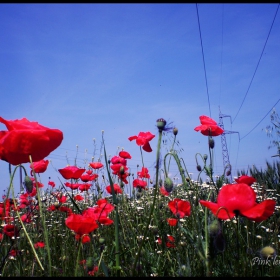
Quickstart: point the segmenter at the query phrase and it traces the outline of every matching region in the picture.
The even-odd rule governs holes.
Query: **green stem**
[[[12,176],[11,174],[10,184],[8,192],[9,194],[10,189],[12,189],[12,193],[14,206],[15,207],[18,218],[19,221],[27,238],[30,245],[37,261],[41,269],[44,271],[44,269],[36,252],[31,239],[30,238],[23,223],[19,213],[18,210],[18,208],[16,204],[16,200],[15,200],[13,184],[12,184],[15,173],[18,167],[23,168],[25,172],[25,174],[27,174],[26,171],[23,166],[19,165],[17,166],[16,166],[14,170]],[[4,209],[6,208],[5,206]]]
[[[115,207],[115,213],[116,213],[114,218],[115,232],[115,264],[116,262],[115,268],[117,271],[117,277],[120,277],[120,273],[121,269],[120,264],[120,251],[119,232],[119,223],[118,204],[118,200],[115,193],[114,189],[114,185],[110,174],[106,152],[104,138],[102,133],[102,140],[104,147],[104,153],[106,165],[108,176],[110,183],[113,200],[113,203]]]
[[[37,196],[39,207],[40,216],[42,220],[42,223],[44,231],[44,238],[46,246],[48,258],[49,267],[48,268],[49,275],[47,276],[51,277],[52,269],[51,271],[52,266],[51,261],[50,246],[49,248],[48,232],[46,226],[45,220],[45,216],[43,215],[41,198],[40,195],[40,191],[37,184],[38,180],[37,182],[36,174],[33,167],[31,154],[30,156],[29,154],[29,158],[31,166],[34,176],[36,187],[37,192]]]
[[[172,146],[170,152],[173,152],[174,145],[176,140],[176,134],[174,137],[174,142],[173,140]],[[171,156],[170,156],[168,166],[168,168],[167,172],[169,172],[169,169],[171,160]]]
[[[140,256],[141,250],[145,241],[149,227],[151,221],[155,206],[155,204],[158,192],[158,185],[159,169],[160,149],[162,137],[162,130],[159,129],[159,136],[157,148],[156,161],[156,181],[155,185],[154,192],[153,202],[151,207],[149,216],[148,221],[145,228],[143,238],[140,243],[137,254],[135,258],[135,259],[132,270],[132,276],[135,276],[135,272],[136,266],[138,262]]]
[[[77,277],[78,270],[79,264],[80,259],[79,261],[80,255],[81,243],[82,243],[80,239],[79,244],[78,251],[76,263],[75,269],[75,273],[74,276]]]

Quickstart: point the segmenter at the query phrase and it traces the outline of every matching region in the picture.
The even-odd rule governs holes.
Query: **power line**
[[[196,7],[198,22],[200,37],[200,39],[202,51],[203,60],[204,70],[206,85],[208,99],[208,103],[210,115],[211,118],[210,100],[209,97],[208,86],[206,72],[205,62],[204,55],[203,46],[201,32],[200,23],[198,9],[197,3],[196,2]]]
[[[279,98],[278,100],[274,105],[268,112],[261,120],[262,121],[259,121],[257,125],[251,130],[243,137],[239,140],[242,140],[244,138],[254,130],[266,117],[271,111],[278,103],[280,100]]]
[[[246,93],[240,106],[236,115],[233,120],[233,123],[236,118],[244,102],[250,88],[252,83],[257,70],[261,59],[263,55],[266,45],[272,29],[275,19],[276,18],[279,7],[280,4],[278,4],[277,10],[276,10],[273,21],[272,23],[267,37],[262,51],[258,62],[252,78],[250,82],[249,86]]]

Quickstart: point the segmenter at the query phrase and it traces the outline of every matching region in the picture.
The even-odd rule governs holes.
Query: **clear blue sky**
[[[46,158],[53,162],[40,178],[46,186],[49,177],[58,184],[58,177],[65,180],[54,170],[67,166],[66,155],[73,166],[78,144],[77,165],[84,168],[94,155],[98,160],[100,153],[101,133],[103,129],[108,155],[116,155],[119,146],[132,154],[132,159],[127,162],[133,173],[138,163],[141,167],[141,157],[139,148],[134,141],[130,142],[127,137],[149,131],[157,135],[156,120],[160,117],[172,122],[179,130],[178,139],[183,150],[180,155],[184,160],[189,172],[196,174],[195,153],[208,153],[207,138],[193,129],[200,124],[199,115],[208,115],[219,123],[219,107],[222,114],[232,116],[222,119],[226,131],[239,131],[240,141],[237,133],[226,135],[227,146],[234,177],[237,170],[246,169],[254,164],[258,168],[265,168],[266,161],[273,162],[276,149],[268,149],[269,139],[263,129],[270,123],[269,112],[279,99],[280,77],[280,10],[271,28],[278,4],[198,4],[200,30],[199,28],[196,4],[0,4],[0,69],[1,117],[10,120],[25,118],[51,128],[57,128],[63,131],[64,139],[61,145]],[[215,138],[214,174],[220,175],[223,171],[221,136]],[[153,175],[153,164],[156,158],[157,136],[151,142],[153,153],[143,153],[145,164]],[[0,160],[1,192],[9,185],[8,164]],[[171,177],[179,177],[178,169],[171,167]],[[15,188],[19,190],[17,182],[20,175],[16,175]],[[275,107],[280,113],[280,101]],[[5,126],[0,123],[0,130],[6,130]]]

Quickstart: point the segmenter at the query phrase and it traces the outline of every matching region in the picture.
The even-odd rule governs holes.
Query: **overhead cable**
[[[210,116],[211,117],[210,100],[209,96],[208,87],[206,72],[205,62],[204,55],[203,46],[201,32],[200,23],[198,9],[197,3],[196,2],[196,7],[198,22],[200,36],[200,40],[201,44],[202,54],[203,60],[204,70],[206,85],[208,99],[208,103]]]
[[[255,70],[253,76],[251,80],[248,88],[246,93],[240,106],[237,113],[233,119],[233,121],[232,121],[233,123],[236,118],[243,104],[248,93],[252,83],[257,70],[261,59],[263,55],[266,45],[272,29],[275,19],[276,18],[280,3],[279,5],[278,3],[277,9],[275,13],[274,18],[272,23],[267,37],[262,51],[259,59]]]

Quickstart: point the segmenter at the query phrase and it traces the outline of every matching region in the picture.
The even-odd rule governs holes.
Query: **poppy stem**
[[[18,210],[18,206],[17,208],[16,201],[14,195],[14,189],[13,184],[12,184],[15,173],[18,167],[20,167],[25,168],[20,165],[17,165],[14,170],[12,176],[11,174],[11,179],[9,188],[8,193],[9,193],[11,187],[12,189],[12,193],[14,206],[18,217],[18,219],[21,225],[26,236],[34,254],[36,259],[37,260],[40,267],[44,272],[44,267],[43,267],[37,254],[33,245],[32,241],[29,236],[23,223],[19,213]],[[7,207],[4,207],[4,211],[5,209]],[[25,172],[27,171],[24,168]]]
[[[32,159],[31,155],[29,155],[30,165],[32,169],[34,176],[36,186],[37,194],[37,200],[38,200],[40,216],[42,220],[42,223],[44,231],[44,237],[47,251],[49,267],[48,268],[49,273],[48,277],[51,277],[51,271],[52,267],[50,250],[48,236],[48,232],[46,227],[45,218],[42,211],[42,204],[41,200],[39,187],[38,187],[36,174],[32,163]]]
[[[108,165],[107,155],[106,152],[104,138],[102,133],[102,141],[104,149],[104,154],[108,176],[111,188],[113,203],[115,207],[115,215],[114,219],[115,231],[115,259],[116,263],[115,264],[115,268],[117,271],[117,277],[120,277],[120,273],[121,269],[120,264],[120,251],[119,232],[119,223],[118,204],[118,200],[115,193],[114,186],[110,173]]]
[[[79,264],[80,253],[81,245],[82,242],[80,237],[78,251],[76,263],[75,270],[75,275],[73,276],[77,277],[78,270]]]
[[[138,262],[140,256],[141,250],[145,241],[146,237],[149,227],[151,221],[155,206],[155,204],[158,192],[159,169],[160,155],[160,150],[162,138],[162,131],[163,130],[159,129],[159,136],[157,148],[156,161],[156,180],[155,184],[153,201],[152,205],[150,209],[150,212],[147,224],[146,223],[146,227],[144,231],[143,237],[139,246],[139,248],[136,256],[134,262],[132,269],[132,276],[135,276],[135,272],[136,266]]]

